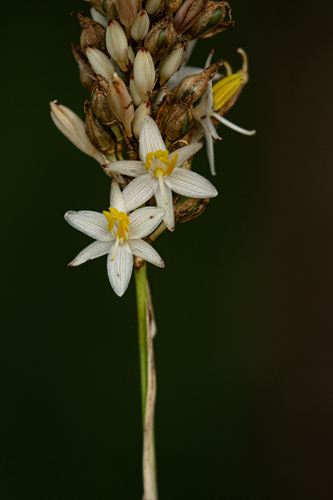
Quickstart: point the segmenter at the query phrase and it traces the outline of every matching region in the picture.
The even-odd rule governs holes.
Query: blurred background
[[[241,64],[238,46],[248,51],[251,79],[227,118],[243,127],[257,130],[257,136],[247,138],[220,125],[219,132],[223,139],[215,148],[218,175],[212,180],[204,149],[194,158],[194,168],[213,181],[219,192],[202,217],[160,237],[155,244],[166,264],[165,270],[149,267],[149,275],[158,327],[155,348],[158,383],[156,418],[157,452],[160,500],[243,499],[332,499],[332,377],[333,189],[331,121],[331,13],[326,5],[315,11],[311,2],[251,2],[231,2],[236,27],[197,44],[190,64],[202,66],[210,49],[215,48],[215,59],[224,58],[237,70]],[[79,40],[80,28],[72,10],[89,10],[88,4],[80,0],[58,0],[56,4],[15,2],[16,12],[4,13],[2,28],[3,51],[2,132],[2,252],[1,469],[0,496],[5,500],[68,500],[141,499],[142,490],[141,467],[141,417],[135,293],[134,279],[122,300],[113,293],[107,279],[105,257],[71,270],[65,266],[91,240],[66,224],[62,215],[68,210],[87,209],[101,211],[107,207],[110,182],[93,159],[88,158],[59,133],[49,117],[48,101],[57,99],[83,117],[83,104],[89,93],[81,86],[69,43]]]

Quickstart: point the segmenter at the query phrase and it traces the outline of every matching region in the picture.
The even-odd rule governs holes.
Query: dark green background
[[[158,325],[155,344],[158,384],[156,424],[160,500],[332,499],[332,241],[333,191],[331,118],[332,88],[330,12],[310,2],[254,1],[232,1],[236,28],[198,44],[192,62],[202,66],[211,47],[238,70],[240,59],[235,50],[240,46],[249,52],[250,81],[228,118],[241,126],[258,129],[255,138],[244,137],[220,125],[219,131],[224,140],[215,147],[218,175],[213,181],[220,192],[200,219],[177,228],[174,234],[165,234],[155,243],[167,266],[164,270],[148,267]],[[69,43],[79,39],[78,21],[69,12],[89,7],[82,0],[50,2],[15,2],[2,18],[2,167],[2,255],[1,466],[0,497],[4,500],[88,500],[141,499],[141,441],[140,396],[134,281],[121,300],[112,292],[107,279],[105,257],[72,270],[65,266],[91,240],[67,225],[62,216],[68,209],[104,210],[108,205],[109,181],[95,161],[82,154],[58,132],[48,114],[48,101],[56,99],[83,116],[83,103],[88,94],[80,84]],[[204,150],[195,157],[194,168],[211,179]]]

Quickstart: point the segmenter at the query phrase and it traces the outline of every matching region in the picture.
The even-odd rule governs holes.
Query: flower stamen
[[[178,153],[175,153],[173,157],[170,161],[168,159],[169,155],[169,151],[167,150],[157,150],[157,151],[149,153],[146,156],[145,169],[147,172],[150,168],[153,160],[155,157],[155,160],[159,160],[167,167],[164,171],[160,168],[156,170],[160,170],[163,172],[163,176],[167,175],[171,175],[176,165],[178,158]],[[158,177],[158,176],[155,171],[155,173],[156,177]]]
[[[243,82],[243,77],[242,73],[236,73],[219,80],[213,87],[213,107],[215,111],[219,111],[227,102],[237,90]]]
[[[160,189],[162,198],[165,205],[169,204],[166,198],[164,183],[163,179],[164,173],[162,168],[158,168],[155,172],[155,176],[158,178],[159,182]]]
[[[129,231],[129,227],[130,221],[126,213],[118,211],[115,207],[109,207],[109,211],[103,211],[103,215],[104,215],[108,222],[108,231],[111,232],[114,227],[116,222],[118,222],[118,232],[114,249],[111,259],[112,262],[114,260],[118,249],[119,243],[123,243],[127,238]]]

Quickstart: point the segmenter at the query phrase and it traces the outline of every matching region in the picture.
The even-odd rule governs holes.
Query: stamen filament
[[[119,245],[119,243],[120,241],[118,237],[117,237],[113,252],[111,259],[111,261],[114,261]]]
[[[211,116],[218,120],[218,121],[222,123],[228,127],[244,135],[252,136],[253,135],[256,133],[256,130],[254,130],[250,131],[240,127],[239,126],[234,124],[228,120],[224,117],[216,113],[213,113]]]
[[[157,177],[159,181],[159,185],[161,193],[162,198],[165,205],[169,204],[166,198],[165,189],[163,178],[163,172],[162,168],[158,168],[155,172],[155,176]]]

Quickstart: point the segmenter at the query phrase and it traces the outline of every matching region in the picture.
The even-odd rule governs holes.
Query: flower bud
[[[86,100],[84,108],[86,115],[86,119],[85,130],[87,135],[89,139],[92,143],[97,149],[105,154],[109,154],[111,155],[115,153],[115,145],[113,139],[110,134],[103,127],[96,118],[91,107],[90,103]]]
[[[138,0],[116,0],[116,6],[119,18],[121,22],[124,26],[129,27],[133,24],[139,9],[139,4]]]
[[[100,75],[108,81],[112,78],[114,71],[115,73],[115,68],[111,61],[109,57],[102,52],[95,48],[90,46],[86,46],[85,50],[87,57],[96,75]]]
[[[163,9],[165,14],[174,13],[179,10],[182,4],[183,4],[183,0],[164,0],[164,7]]]
[[[108,101],[111,108],[116,118],[124,124],[127,136],[132,138],[131,123],[134,117],[134,108],[131,96],[129,93],[125,84],[118,76],[115,72],[113,78],[109,83],[108,90]]]
[[[93,70],[86,57],[82,52],[78,44],[72,43],[72,52],[74,57],[78,64],[79,68],[79,73],[81,82],[87,90],[91,90],[92,86],[94,82],[94,74]]]
[[[155,80],[155,69],[153,61],[151,55],[147,49],[143,47],[141,47],[136,56],[133,67],[134,77],[137,88],[141,94],[145,95],[153,88]]]
[[[154,25],[147,35],[145,39],[144,46],[150,53],[154,59],[160,59],[164,58],[169,55],[172,51],[176,42],[176,33],[174,29],[171,14],[169,17],[165,17],[160,21]]]
[[[92,7],[96,9],[99,13],[104,14],[104,12],[102,6],[102,0],[93,0],[95,1],[89,0],[83,0],[90,3]]]
[[[160,6],[161,2],[161,0],[147,0],[145,4],[145,9],[149,15],[155,14],[158,10]]]
[[[94,113],[97,119],[103,124],[108,125],[115,120],[115,115],[111,110],[109,105],[107,96],[108,82],[104,78],[97,74],[96,80],[92,88],[91,95],[91,106]]]
[[[204,10],[209,0],[185,0],[185,1],[176,14],[173,21],[175,29],[178,35],[186,32],[197,20]]]
[[[149,17],[146,11],[142,10],[138,12],[138,13],[135,20],[132,25],[130,29],[130,34],[133,39],[137,42],[144,39],[146,36],[149,30]]]
[[[181,63],[184,51],[184,42],[179,42],[176,46],[172,53],[169,55],[159,63],[159,71],[160,85],[163,85],[178,69]]]
[[[86,154],[96,159],[101,164],[106,163],[102,155],[93,145],[88,138],[85,129],[85,124],[75,113],[68,108],[59,104],[56,100],[50,103],[51,118],[59,130],[79,149]]]
[[[144,100],[144,96],[141,94],[137,88],[133,74],[130,79],[129,87],[131,96],[134,104],[136,107],[140,105]]]
[[[133,121],[132,126],[134,136],[138,139],[139,139],[140,130],[144,119],[145,117],[150,115],[151,109],[150,103],[148,101],[144,101],[136,110],[135,112]]]
[[[168,113],[165,117],[163,124],[163,132],[167,137],[170,142],[177,140],[187,134],[192,126],[194,120],[193,115],[193,108],[194,94],[192,91],[185,99],[181,100],[177,100],[170,108]]]
[[[108,26],[106,30],[106,46],[108,51],[112,58],[117,62],[119,66],[122,71],[126,72],[128,68],[127,67],[128,59],[127,54],[128,46],[126,34],[121,26],[118,22],[114,20],[110,20]]]
[[[128,60],[133,64],[134,64],[135,56],[134,50],[133,50],[132,46],[129,46],[127,52]]]
[[[222,60],[218,62],[213,64],[203,71],[202,73],[188,76],[183,79],[180,83],[176,90],[174,88],[173,92],[176,98],[185,98],[191,91],[194,92],[194,103],[201,98],[207,89],[208,85],[210,81],[215,75],[219,70],[223,63]]]
[[[100,23],[106,30],[106,28],[108,24],[108,18],[104,15],[103,15],[97,10],[93,7],[91,7],[91,16],[94,21]]]
[[[119,19],[116,4],[116,0],[105,0],[101,2],[105,13],[108,18],[111,19],[119,21]]]
[[[105,34],[105,28],[101,24],[90,19],[83,13],[78,12],[77,14],[82,30],[80,40],[80,44],[83,51],[85,46],[92,46],[105,53],[106,53]]]
[[[234,26],[234,22],[231,17],[231,10],[228,2],[222,1],[210,1],[205,10],[187,32],[187,35],[194,39],[208,38],[213,36],[216,34],[225,30],[230,26]],[[229,16],[229,22],[224,22],[227,12]]]

